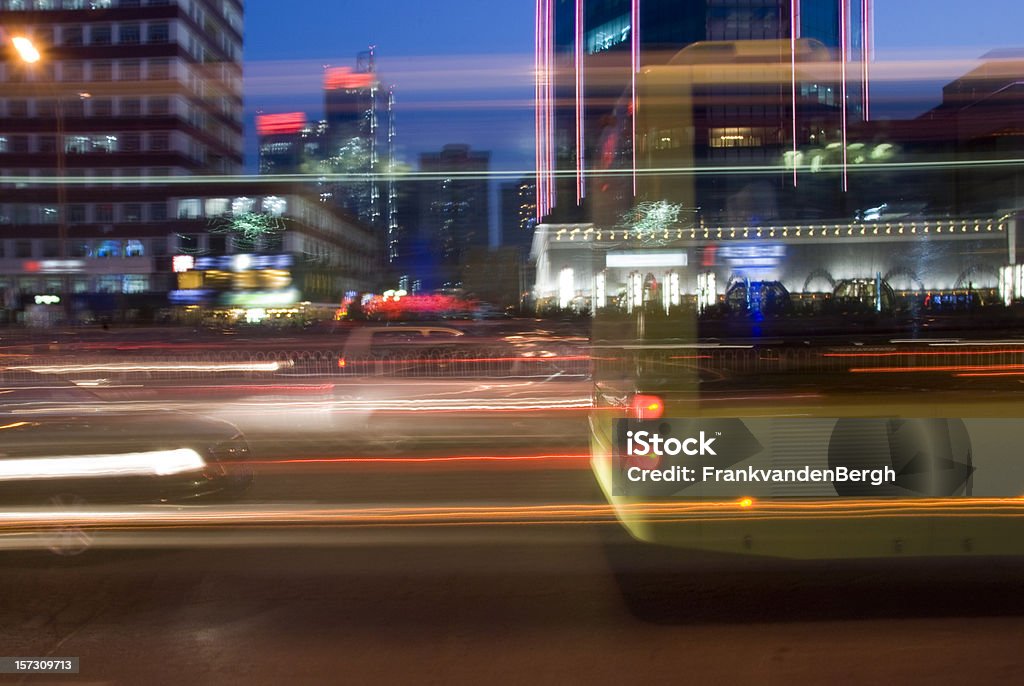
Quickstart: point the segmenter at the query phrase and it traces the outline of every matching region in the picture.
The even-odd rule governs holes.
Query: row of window
[[[84,293],[131,294],[148,292],[151,287],[151,276],[144,274],[117,274],[115,275],[100,275],[95,277],[75,276],[71,278],[72,293]],[[63,292],[64,287],[61,279],[30,277],[18,277],[14,278],[0,278],[0,292],[7,290],[29,294],[58,294]],[[5,303],[0,302],[0,307]]]
[[[181,199],[177,200],[177,217],[191,219],[205,217],[238,216],[249,213],[258,213],[280,218],[288,211],[288,203],[286,199],[278,196],[265,196],[261,198],[237,197],[232,199],[226,198],[209,198],[203,199],[195,198]]]
[[[69,258],[89,258],[112,259],[143,257],[160,257],[172,254],[246,254],[254,252],[279,252],[284,248],[281,234],[255,239],[246,239],[218,233],[176,234],[155,238],[117,239],[102,238],[90,239],[76,239],[69,241],[67,253]],[[60,255],[60,245],[57,239],[0,239],[0,259],[57,259]]]
[[[168,255],[168,238],[156,238],[154,239],[111,239],[77,240],[70,241],[68,247],[68,256],[76,258],[124,258]],[[58,239],[0,239],[0,258],[11,259],[54,259],[60,257],[60,245]]]
[[[0,0],[0,7],[12,11],[26,11],[30,10],[49,11],[57,10],[108,9],[113,7],[132,8],[143,6],[164,6],[172,4],[174,0]]]
[[[124,45],[140,44],[144,42],[154,44],[162,44],[170,41],[170,23],[166,21],[144,23],[96,24],[86,27],[72,25],[59,27],[59,40],[55,35],[50,42],[70,47],[75,47],[84,45],[105,46],[114,44],[116,39],[117,44]]]
[[[277,196],[267,196],[260,198],[239,197],[235,198],[190,198],[175,200],[176,216],[180,219],[214,218],[228,216],[240,216],[251,213],[258,213],[276,217],[282,217],[287,210],[287,199]],[[168,219],[168,205],[164,202],[149,203],[122,203],[68,204],[67,209],[69,223],[99,223],[151,221],[162,221]],[[58,208],[51,204],[11,203],[6,205],[0,204],[0,224],[56,224],[59,217]]]
[[[171,99],[163,96],[144,98],[111,98],[97,97],[65,99],[60,104],[62,112],[65,118],[122,116],[120,117],[165,116],[171,113]],[[57,100],[49,98],[35,100],[15,99],[0,102],[0,117],[5,113],[8,118],[51,118],[57,115]]]
[[[67,206],[67,216],[69,224],[156,221],[162,221],[168,218],[167,203],[163,202],[147,203],[107,203],[85,204],[74,203]],[[50,204],[11,203],[6,205],[0,205],[0,224],[57,224],[59,217],[58,207]]]
[[[100,181],[105,186],[113,186],[125,185],[144,177],[151,178],[187,175],[186,169],[163,167],[141,168],[86,168],[76,167],[66,170],[66,178],[74,179],[77,186],[99,185]],[[40,179],[48,182],[57,177],[57,169],[35,168],[26,170],[0,169],[0,184],[13,185],[20,189],[34,185],[31,179]],[[118,179],[119,181],[111,183],[104,179]],[[10,183],[13,177],[18,177],[18,182]],[[98,184],[91,183],[94,178]]]
[[[170,58],[152,58],[147,60],[137,59],[111,60],[100,59],[92,60],[72,60],[60,62],[48,62],[40,67],[39,77],[48,81],[59,81],[71,83],[156,80],[166,80],[172,78],[172,65],[174,61]],[[8,67],[6,77],[12,81],[23,81],[28,75],[23,69],[16,65]]]
[[[152,152],[165,152],[171,150],[171,138],[169,132],[153,132],[145,134],[131,132],[120,134],[65,135],[63,142],[64,152],[68,154],[114,153],[119,152],[133,153],[145,150]],[[35,135],[20,134],[18,135],[0,135],[0,153],[22,154],[31,153],[56,153],[57,137],[49,134]]]

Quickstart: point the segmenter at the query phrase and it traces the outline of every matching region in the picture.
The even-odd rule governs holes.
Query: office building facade
[[[659,150],[672,147],[689,149],[682,160],[695,169],[780,162],[785,152],[822,138],[846,151],[850,124],[870,117],[870,67],[873,8],[870,0],[696,0],[678,3],[667,0],[538,0],[536,54],[537,216],[563,221],[611,221],[600,205],[602,195],[616,196],[610,206],[621,212],[644,200],[664,200],[643,187],[643,169],[656,167]],[[695,86],[678,105],[687,124],[660,130],[643,120],[645,79],[673,65],[684,72],[687,65],[730,66],[746,64],[745,72],[730,87]],[[793,207],[801,204],[792,197],[779,201],[780,194],[792,196],[801,179],[790,170],[754,186],[733,182],[729,188],[696,188],[687,209],[730,220],[757,221],[765,203]],[[625,186],[594,177],[594,173],[611,169],[628,178]],[[830,180],[840,196],[848,188],[848,175],[844,171]],[[757,74],[764,65],[778,73],[768,83]],[[809,53],[828,68],[804,69]],[[749,204],[753,195],[759,208],[736,209]]]

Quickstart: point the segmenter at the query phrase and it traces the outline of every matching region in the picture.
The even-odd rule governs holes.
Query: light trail
[[[931,498],[859,499],[820,501],[757,501],[744,497],[722,501],[639,502],[615,506],[605,503],[570,503],[525,505],[457,506],[404,506],[328,507],[278,506],[230,507],[192,506],[188,507],[144,506],[129,508],[78,508],[67,510],[33,508],[0,512],[0,532],[7,533],[72,526],[103,529],[154,529],[172,527],[202,528],[288,526],[334,526],[344,528],[359,526],[402,527],[409,526],[584,525],[617,523],[619,518],[657,523],[732,522],[753,522],[810,520],[940,518],[1024,518],[1024,498]]]
[[[1014,349],[985,350],[973,351],[896,351],[851,353],[823,353],[822,357],[846,358],[887,357],[945,356],[965,356],[976,355],[980,356],[1008,354],[1024,354],[1024,347]]]
[[[40,374],[60,374],[94,372],[179,372],[186,371],[209,372],[273,372],[294,366],[291,361],[272,361],[270,362],[223,363],[164,363],[152,362],[143,364],[107,363],[72,365],[39,365],[11,366],[4,368],[8,371],[28,371]]]
[[[942,365],[911,367],[881,367],[851,368],[848,372],[855,373],[913,373],[936,372],[975,372],[998,371],[1017,371],[1024,372],[1024,364],[1016,364],[1014,365],[993,365],[989,366],[975,365]]]
[[[568,461],[582,464],[588,462],[591,456],[589,452],[575,453],[526,455],[478,455],[456,456],[412,457],[348,457],[302,458],[271,460],[255,460],[244,463],[254,465],[327,464],[351,464],[398,465],[447,463],[452,464],[475,463],[523,463]]]

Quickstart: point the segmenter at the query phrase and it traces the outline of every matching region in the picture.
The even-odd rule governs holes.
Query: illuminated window
[[[714,127],[709,129],[708,138],[709,147],[716,148],[757,147],[782,143],[781,129],[769,127]]]
[[[118,151],[118,140],[117,136],[111,135],[98,135],[91,138],[92,151],[97,152],[110,153]]]
[[[125,257],[141,257],[145,255],[145,250],[143,242],[135,239],[126,241],[125,248]]]
[[[89,152],[90,147],[89,138],[86,136],[74,135],[65,137],[65,152],[75,154],[79,154]]]
[[[586,39],[586,49],[589,54],[604,51],[629,40],[631,31],[629,14],[624,14],[587,32]]]
[[[121,285],[122,277],[119,275],[103,275],[96,278],[96,291],[99,293],[117,293],[121,292]]]
[[[252,212],[255,205],[254,199],[246,197],[239,197],[232,200],[232,214],[237,215]]]
[[[122,292],[128,294],[142,293],[149,290],[149,277],[146,275],[134,275],[130,274],[124,276]]]
[[[210,217],[215,217],[224,215],[228,213],[229,202],[227,198],[210,198],[205,200],[205,216]]]
[[[283,198],[276,196],[268,196],[263,198],[262,204],[262,208],[265,213],[278,217],[282,216],[287,210],[287,201]]]
[[[199,199],[194,198],[192,199],[184,199],[178,200],[178,212],[177,214],[179,219],[191,219],[198,218],[200,215],[201,208]]]
[[[107,239],[100,242],[99,246],[96,251],[96,256],[102,258],[110,258],[121,257],[122,253],[122,246],[120,241],[111,239]]]

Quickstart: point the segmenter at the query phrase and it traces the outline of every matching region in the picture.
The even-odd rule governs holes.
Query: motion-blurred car
[[[121,409],[99,399],[87,389],[51,379],[26,378],[24,374],[16,381],[0,379],[0,505],[9,506],[63,507],[90,504],[184,503],[238,497],[250,487],[253,480],[247,441],[239,429],[230,423],[174,411]],[[54,551],[65,554],[80,552],[81,544],[53,546]]]

